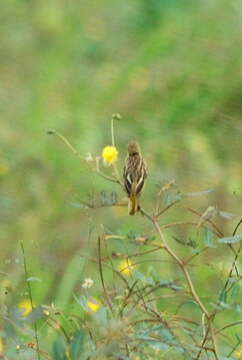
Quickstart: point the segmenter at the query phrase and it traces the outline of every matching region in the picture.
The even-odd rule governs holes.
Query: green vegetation
[[[236,259],[241,244],[242,226],[235,227],[241,219],[242,173],[241,161],[242,109],[242,54],[241,50],[242,6],[240,0],[162,0],[102,1],[97,2],[21,0],[8,0],[1,3],[0,60],[1,72],[0,93],[1,115],[0,192],[0,249],[1,257],[0,280],[0,359],[43,359],[64,360],[93,359],[217,359],[242,359],[242,321],[241,256]],[[149,172],[142,200],[144,215],[128,216],[125,195],[120,185],[109,181],[98,174],[95,159],[101,156],[103,147],[111,145],[110,120],[112,113],[121,113],[121,119],[115,121],[115,144],[119,153],[116,168],[103,166],[100,158],[100,170],[110,177],[121,174],[128,141],[138,139],[148,166]],[[59,137],[46,134],[53,129],[65,136],[77,150],[81,157],[75,156]],[[167,210],[154,220],[153,216],[158,206]],[[199,350],[206,335],[205,349]],[[35,306],[31,312],[30,296]]]

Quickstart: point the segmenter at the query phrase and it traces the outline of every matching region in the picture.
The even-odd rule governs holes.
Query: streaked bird
[[[141,194],[147,174],[146,165],[141,153],[139,143],[133,141],[128,144],[128,153],[126,158],[123,172],[124,184],[125,189],[129,198],[129,214],[134,215],[139,209],[139,198]]]

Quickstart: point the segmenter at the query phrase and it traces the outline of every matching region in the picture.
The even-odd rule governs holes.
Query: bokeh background
[[[78,206],[81,201],[101,191],[117,191],[120,200],[124,195],[115,184],[108,183],[90,171],[86,163],[73,156],[59,139],[47,135],[48,129],[55,129],[65,135],[84,157],[90,152],[94,156],[100,155],[103,147],[111,143],[110,120],[113,113],[120,113],[123,119],[115,122],[115,135],[120,161],[117,166],[121,169],[126,152],[127,141],[138,139],[149,166],[149,176],[143,199],[146,208],[151,209],[157,184],[174,179],[182,192],[190,192],[214,189],[213,193],[191,204],[201,213],[210,205],[216,205],[219,209],[233,213],[238,216],[230,223],[218,218],[225,232],[233,228],[241,213],[242,179],[241,152],[242,124],[242,54],[241,50],[242,30],[242,5],[240,0],[211,0],[195,1],[183,0],[79,1],[51,0],[9,0],[1,2],[0,21],[0,105],[1,109],[0,196],[0,250],[1,258],[0,279],[9,289],[9,297],[2,302],[14,304],[26,296],[19,240],[24,241],[30,274],[42,280],[33,282],[33,294],[37,304],[54,302],[63,306],[67,304],[74,286],[83,280],[78,271],[78,253],[96,252],[96,235],[100,230],[100,224],[115,233],[137,228],[140,233],[146,228],[141,217],[128,218],[125,209],[111,208],[89,211]],[[179,208],[172,219],[182,220],[185,216]],[[96,269],[87,264],[84,273],[95,275]]]

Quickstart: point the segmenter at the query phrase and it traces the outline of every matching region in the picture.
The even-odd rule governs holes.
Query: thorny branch
[[[167,190],[164,186],[158,195],[159,201],[156,208],[155,215],[151,215],[142,208],[139,209],[141,214],[154,225],[154,229],[158,234],[162,244],[155,244],[155,249],[142,253],[144,254],[162,249],[168,254],[181,270],[189,289],[191,295],[201,311],[202,315],[204,331],[202,340],[200,345],[196,344],[200,348],[195,360],[199,360],[203,351],[209,351],[213,353],[215,360],[219,360],[216,339],[216,335],[221,333],[227,328],[241,324],[241,320],[226,325],[216,330],[214,328],[214,321],[217,311],[210,313],[198,294],[196,290],[187,266],[196,255],[185,261],[177,255],[175,251],[171,248],[164,235],[163,230],[170,227],[186,225],[198,226],[196,222],[178,222],[170,224],[159,225],[158,218],[162,215],[169,209],[181,200],[179,198],[161,210],[159,209],[161,192]],[[138,286],[138,280],[135,280],[131,288],[128,282],[122,274],[107,263],[101,256],[101,241],[99,237],[98,244],[98,259],[89,259],[99,264],[99,267],[102,285],[106,300],[111,312],[113,312],[111,299],[108,291],[105,285],[103,275],[102,266],[106,267],[112,271],[125,282],[127,293],[123,301],[123,306],[120,312],[122,318],[123,312],[131,297],[138,295],[137,303],[142,301],[142,306],[149,312],[154,312],[156,318],[149,318],[137,321],[144,322],[157,322],[157,320],[164,322],[159,313],[155,312],[150,308],[147,308],[147,304],[144,301],[144,295]],[[95,170],[98,175],[111,182],[119,184],[123,189],[123,183],[119,175],[116,165],[113,166],[114,173],[110,176],[101,171],[99,165],[99,158],[95,158],[96,165]],[[229,291],[228,285],[233,272],[236,267],[237,260],[242,247],[242,242],[236,252],[230,243],[229,245],[234,254],[234,259],[222,292]],[[210,225],[212,230],[217,237],[222,238],[224,235],[215,222],[210,218],[206,218],[199,226],[206,227],[206,223]],[[83,158],[64,136],[53,130],[47,133],[57,135],[77,157],[83,160]],[[201,218],[202,214],[192,208],[188,208],[189,211]],[[114,140],[113,119],[112,122],[111,132],[112,136],[112,144],[115,145]],[[241,218],[234,231],[233,236],[242,222]],[[104,240],[115,237],[114,235],[107,235]],[[129,257],[142,255],[134,253]],[[170,182],[167,187],[173,186],[173,182]],[[207,345],[208,340],[211,344]],[[119,236],[117,238],[124,238]]]
[[[212,321],[213,323],[213,318],[209,313],[205,306],[198,295],[193,284],[189,271],[188,271],[186,263],[181,259],[178,256],[171,248],[168,244],[163,233],[157,220],[157,218],[153,217],[152,217],[143,209],[142,208],[141,212],[148,220],[152,222],[158,233],[165,251],[173,258],[182,271],[185,277],[190,290],[191,294],[205,316],[207,320],[207,332],[210,332],[210,334],[213,346],[212,349],[213,352],[216,360],[219,360],[218,355],[215,336]],[[205,344],[206,340],[206,338],[204,342],[203,346]]]

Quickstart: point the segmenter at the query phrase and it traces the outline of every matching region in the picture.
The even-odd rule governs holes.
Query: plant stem
[[[111,132],[112,146],[115,146],[114,133],[114,119],[112,116],[111,121]]]
[[[120,184],[122,187],[122,184],[118,178],[110,177],[110,176],[105,174],[102,172],[101,171],[99,165],[99,158],[96,158],[96,173],[98,174],[105,179],[112,182]]]
[[[25,279],[27,284],[29,298],[30,300],[32,312],[34,308],[33,303],[32,291],[30,283],[28,280],[29,276],[28,275],[26,258],[25,253],[24,244],[23,246],[23,241],[20,241],[20,244],[22,252],[24,264]],[[37,356],[38,360],[40,360],[40,353],[38,335],[38,331],[36,321],[34,321],[34,329],[36,345]]]
[[[55,130],[51,130],[47,132],[50,135],[54,135],[60,138],[67,146],[72,152],[75,155],[82,160],[84,160],[80,154],[72,145],[67,139],[66,137],[65,137],[60,133]]]
[[[120,176],[116,163],[113,163],[112,166],[113,168],[116,181],[118,183],[122,186],[123,186],[123,182],[121,181]]]
[[[105,286],[103,274],[102,267],[101,249],[101,239],[102,238],[98,237],[98,257],[99,271],[102,285],[103,289],[106,299],[108,305],[110,309],[112,314],[113,314],[113,311],[112,304],[107,291]]]
[[[205,316],[207,320],[208,325],[206,334],[203,339],[200,351],[196,359],[198,360],[200,356],[206,342],[208,333],[210,333],[212,344],[212,351],[216,360],[219,360],[217,353],[217,348],[216,344],[215,335],[212,322],[215,316],[211,316],[198,295],[192,281],[189,271],[188,271],[186,263],[181,259],[178,256],[170,247],[166,241],[165,237],[158,222],[156,217],[153,217],[148,214],[142,209],[140,209],[141,213],[149,220],[152,222],[159,235],[163,245],[164,250],[174,259],[177,264],[181,269],[185,277],[191,293],[194,299],[200,308],[202,312]]]
[[[180,199],[178,200],[176,200],[171,203],[168,205],[163,209],[158,212],[156,216],[159,217],[161,215],[174,205],[180,201]]]
[[[111,120],[111,131],[112,145],[115,146],[114,133],[114,120],[119,120],[121,119],[121,115],[119,114],[113,114]]]
[[[196,290],[195,289],[186,265],[176,254],[169,246],[166,241],[162,231],[161,230],[159,225],[155,219],[153,222],[155,227],[157,230],[164,245],[164,248],[176,262],[179,266],[183,272],[186,279],[192,295],[204,314],[205,314],[206,318],[210,318],[208,312],[197,294]]]

